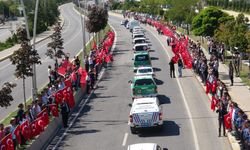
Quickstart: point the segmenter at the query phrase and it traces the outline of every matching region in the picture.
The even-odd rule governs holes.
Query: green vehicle
[[[134,72],[135,70],[136,72],[137,68],[142,67],[151,66],[151,62],[149,52],[145,51],[141,51],[143,52],[138,52],[134,54],[134,59],[133,57],[134,63]]]
[[[135,76],[133,80],[134,81],[129,81],[130,84],[131,82],[132,98],[135,99],[133,98],[144,97],[153,97],[157,96],[157,86],[153,77],[151,76]]]

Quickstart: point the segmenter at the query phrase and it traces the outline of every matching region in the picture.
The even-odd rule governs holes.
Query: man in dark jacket
[[[219,106],[217,111],[215,112],[218,113],[218,117],[219,129],[219,135],[218,135],[220,138],[221,134],[221,126],[223,126],[223,135],[226,136],[225,127],[224,119],[224,115],[228,114],[227,113],[224,107],[223,106],[222,102]]]
[[[181,59],[182,58],[179,58],[178,63],[178,69],[179,77],[182,77],[182,75],[183,63]]]
[[[234,70],[233,66],[232,61],[230,61],[229,66],[229,77],[231,81],[231,86],[233,86],[233,81],[234,83],[233,77],[234,79]]]
[[[63,99],[61,106],[61,111],[63,124],[64,128],[67,128],[68,126],[68,116],[70,112],[70,109],[65,99]]]
[[[175,68],[173,59],[171,59],[170,63],[169,61],[170,69],[170,77],[173,78],[171,77],[175,78]]]

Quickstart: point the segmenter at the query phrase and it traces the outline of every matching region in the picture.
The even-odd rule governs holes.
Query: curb
[[[37,41],[36,40],[36,44],[40,43],[46,40],[50,37],[51,34],[52,36],[52,33],[48,35],[48,36],[41,39]],[[14,53],[11,53],[7,55],[2,57],[1,59],[0,57],[0,62],[5,60],[12,56],[12,54]],[[61,26],[63,27],[65,25],[65,21],[64,17],[60,14],[59,19],[61,19]],[[17,44],[7,49],[3,50],[4,51],[10,49],[15,46],[19,44]],[[59,11],[61,9],[62,5],[58,7]],[[48,31],[53,31],[51,29]],[[43,33],[46,32],[45,30]],[[20,48],[15,49],[17,50]],[[29,40],[32,41],[32,40],[33,39]],[[30,45],[33,46],[33,44]],[[16,50],[12,51],[14,52]]]

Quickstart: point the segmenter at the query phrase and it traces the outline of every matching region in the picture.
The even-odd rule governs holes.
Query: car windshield
[[[135,43],[145,43],[145,40],[135,40]]]
[[[135,61],[148,61],[149,60],[149,56],[145,54],[146,55],[138,55],[135,57]]]
[[[147,50],[147,46],[143,45],[141,46],[137,46],[135,47],[135,51],[146,51]]]
[[[144,37],[144,35],[135,35],[134,38],[139,38]]]
[[[135,81],[135,86],[139,86],[148,85],[154,85],[154,83],[152,79],[140,79]]]
[[[150,68],[145,68],[141,69],[138,69],[138,72],[141,73],[151,73],[152,71],[152,69]]]

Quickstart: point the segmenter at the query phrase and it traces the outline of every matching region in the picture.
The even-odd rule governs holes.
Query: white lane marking
[[[128,135],[128,133],[125,133],[124,138],[122,144],[122,146],[125,146],[127,141]]]
[[[188,116],[190,119],[191,127],[193,134],[194,141],[195,147],[196,150],[199,150],[198,138],[197,135],[194,124],[193,119],[190,117],[192,117],[190,109],[185,96],[183,89],[180,83],[179,78],[176,78],[177,80],[178,85],[183,99],[184,100],[184,104],[187,110]],[[160,43],[162,46],[162,47],[167,49],[167,48],[157,36],[150,30],[148,30]],[[167,54],[167,55],[170,61],[170,59],[171,59],[169,54],[167,50],[164,50],[165,54]],[[178,71],[174,72],[177,73],[177,72]]]
[[[56,150],[59,145],[62,141],[63,139],[67,134],[67,133],[72,126],[73,124],[79,116],[80,113],[83,109],[85,105],[89,102],[90,98],[93,94],[95,90],[92,90],[90,94],[88,96],[85,102],[82,100],[80,104],[78,105],[81,106],[78,112],[70,123],[68,129],[67,127],[63,134],[59,139],[56,144],[53,148],[52,150]],[[117,38],[117,34],[113,27],[109,24],[111,28],[112,28],[115,33],[115,38],[113,46],[112,45],[111,53],[113,53],[114,49],[116,46]],[[100,75],[100,77],[96,84],[97,86],[98,84],[100,81],[100,80],[102,77],[106,69],[103,69]],[[88,44],[90,41],[92,40],[88,41]],[[91,40],[93,37],[92,35]],[[79,51],[78,55],[80,53]]]

